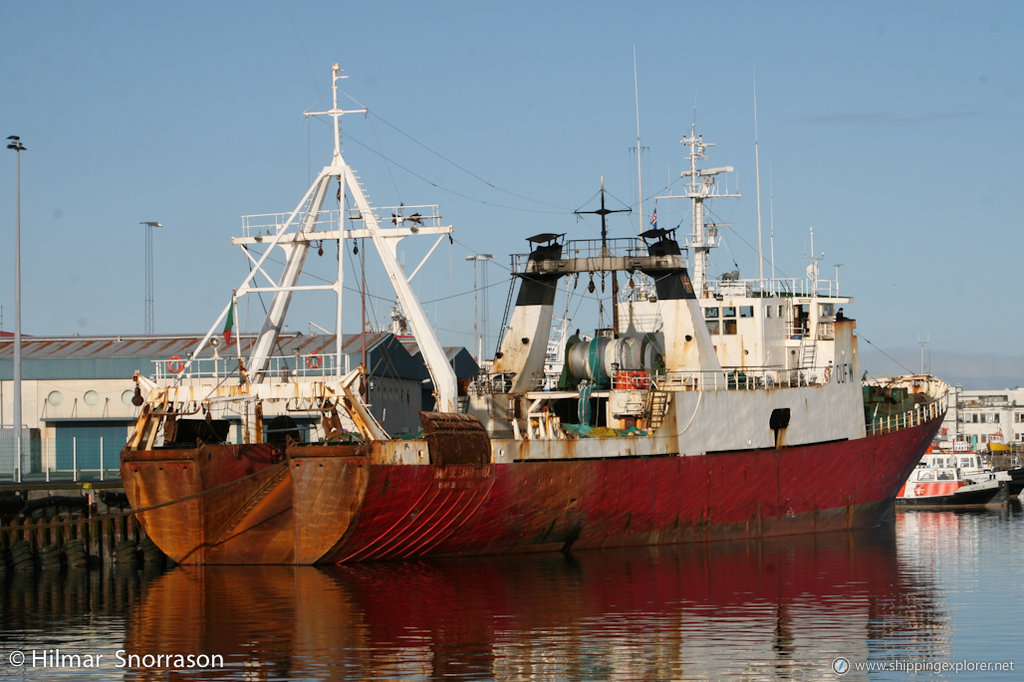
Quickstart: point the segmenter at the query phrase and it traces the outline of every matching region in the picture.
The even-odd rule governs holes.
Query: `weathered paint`
[[[125,453],[124,467],[131,467],[129,496],[136,509],[165,500],[185,500],[140,513],[141,521],[156,542],[178,563],[329,563],[442,555],[467,555],[762,537],[871,526],[890,513],[894,496],[939,427],[939,418],[912,428],[861,439],[795,447],[742,450],[709,454],[518,461],[477,466],[385,463],[387,442],[361,446],[289,446],[283,454],[266,446],[216,446],[193,450]],[[589,439],[623,446],[631,439]],[[562,441],[571,453],[581,441]]]

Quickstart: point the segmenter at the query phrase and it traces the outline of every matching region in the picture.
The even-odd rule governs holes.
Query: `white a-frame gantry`
[[[408,207],[394,210],[390,219],[395,227],[384,228],[353,169],[346,163],[341,153],[340,118],[347,113],[366,113],[367,109],[345,110],[338,107],[338,82],[345,78],[338,64],[332,66],[332,109],[305,114],[330,116],[333,121],[333,157],[330,165],[324,167],[296,208],[266,234],[258,232],[233,239],[233,243],[242,247],[252,262],[253,267],[191,357],[196,358],[223,323],[238,296],[259,292],[271,292],[274,296],[247,363],[246,371],[252,384],[262,382],[267,376],[268,364],[282,328],[293,295],[296,291],[329,290],[337,294],[335,364],[338,377],[342,374],[342,345],[343,239],[371,239],[389,277],[399,302],[407,317],[434,385],[436,409],[445,412],[455,412],[457,390],[455,373],[436,335],[397,258],[397,243],[406,236],[435,234],[439,237],[427,257],[453,227],[441,225],[436,206]],[[330,284],[300,286],[298,282],[311,242],[339,241],[337,280]],[[324,210],[323,205],[334,179],[339,183],[338,197],[351,196],[356,208],[347,215]],[[265,271],[264,265],[276,247],[284,251],[286,262],[278,280]],[[266,248],[258,258],[252,255],[247,246],[260,243]],[[258,273],[268,280],[268,286],[255,286],[254,281]],[[420,210],[406,218],[402,213],[413,208]]]

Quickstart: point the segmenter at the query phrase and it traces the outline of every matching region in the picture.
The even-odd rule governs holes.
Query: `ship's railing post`
[[[73,481],[78,482],[77,450],[77,437],[72,437],[72,469]]]
[[[99,439],[99,478],[101,482],[104,481],[104,441],[102,435]]]

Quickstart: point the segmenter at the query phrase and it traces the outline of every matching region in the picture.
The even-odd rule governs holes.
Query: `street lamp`
[[[14,392],[13,397],[13,417],[17,458],[16,480],[20,482],[24,467],[22,445],[22,417],[21,372],[22,341],[21,336],[21,275],[20,252],[20,153],[26,149],[20,140],[19,136],[12,135],[7,138],[9,142],[7,148],[16,151],[16,213],[14,253],[15,261],[15,283],[14,287],[15,301],[15,314],[14,331],[15,339],[13,369]]]
[[[477,254],[472,256],[466,256],[465,260],[473,262],[474,276],[474,341],[475,359],[479,365],[482,354],[482,339],[479,333],[478,320],[478,307],[477,262],[487,262],[495,257],[491,254]],[[486,294],[484,300],[484,312],[485,326],[487,317]],[[486,267],[484,271],[485,289],[486,287]]]
[[[153,273],[153,227],[162,227],[161,223],[153,221],[143,221],[139,223],[146,227],[145,252],[146,259],[145,286],[145,334],[150,335],[154,334],[154,296]]]

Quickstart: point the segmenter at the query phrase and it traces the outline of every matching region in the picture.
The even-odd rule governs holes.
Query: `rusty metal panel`
[[[426,440],[428,444],[431,464],[436,466],[457,465],[482,466],[489,463],[491,449],[489,435],[480,420],[468,414],[431,412],[420,411],[420,418]]]

